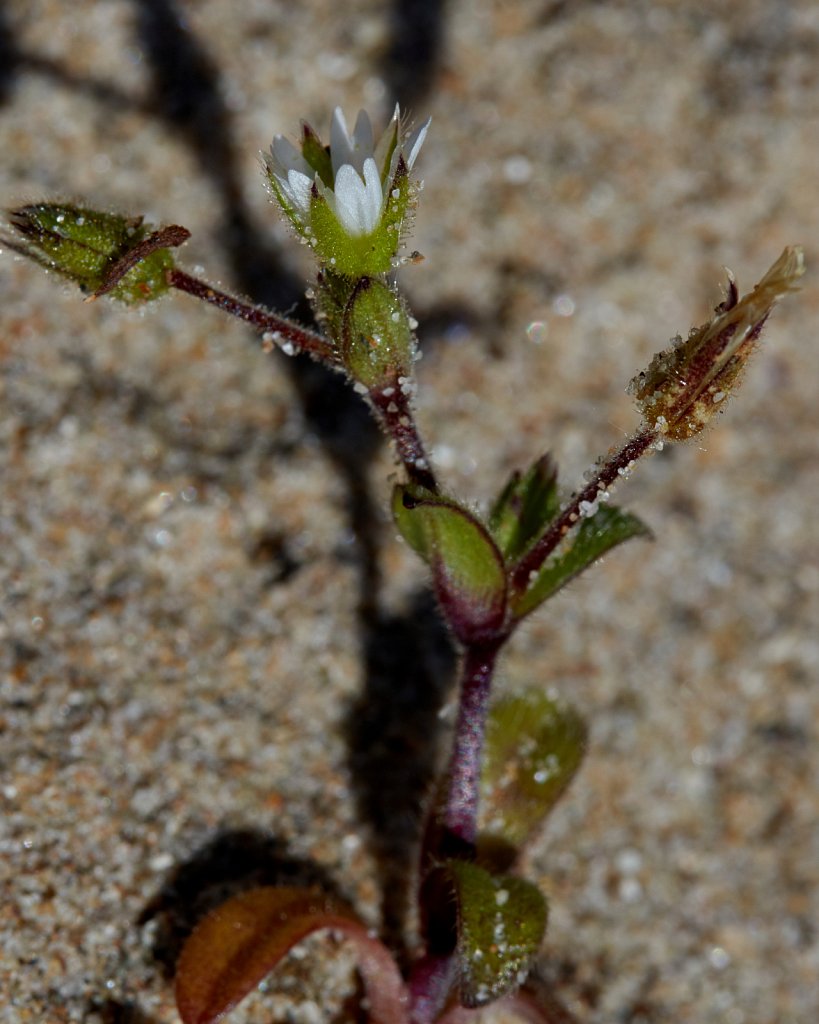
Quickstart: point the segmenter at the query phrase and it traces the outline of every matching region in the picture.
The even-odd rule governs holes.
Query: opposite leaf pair
[[[467,1024],[467,1010],[506,998],[512,1015],[543,1024],[548,1020],[532,999],[517,991],[542,943],[547,917],[547,903],[536,886],[507,872],[524,848],[531,842],[578,769],[585,749],[586,729],[577,713],[535,689],[522,696],[504,698],[493,707],[488,724],[486,758],[480,786],[484,797],[477,863],[450,858],[429,872],[419,894],[428,954],[443,966],[444,1006],[434,1017],[441,1024]],[[403,980],[389,951],[377,940],[349,907],[329,896],[309,890],[286,887],[267,887],[244,892],[225,902],[200,922],[187,942],[178,964],[176,985],[177,1003],[184,1024],[212,1024],[251,992],[299,941],[318,931],[332,930],[351,944],[366,991],[371,1024],[412,1024],[413,991]]]
[[[543,538],[560,510],[556,470],[548,455],[536,461],[525,474],[515,472],[493,506],[487,525],[461,503],[412,485],[397,485],[393,497],[393,516],[403,537],[431,568],[436,593],[445,616],[457,639],[466,646],[496,643],[510,633],[517,623],[613,547],[632,537],[651,535],[647,527],[635,516],[611,506],[599,507],[578,522],[571,538],[561,533],[551,550],[543,550],[539,565],[532,569],[522,590],[515,586],[516,573],[523,559]],[[550,558],[559,543],[561,550]]]

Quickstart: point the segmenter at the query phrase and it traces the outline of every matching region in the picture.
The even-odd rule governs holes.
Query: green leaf
[[[523,694],[500,699],[491,706],[488,719],[481,782],[480,847],[502,844],[517,853],[532,839],[577,772],[585,753],[587,732],[584,721],[574,709],[553,699],[542,690],[532,689]]]
[[[330,929],[340,932],[354,944],[370,1007],[370,1020],[377,1024],[406,1024],[407,993],[394,961],[384,945],[373,938],[351,910],[336,900],[310,890],[291,887],[264,887],[245,892],[221,905],[199,923],[185,944],[178,965],[175,985],[177,1008],[184,1024],[213,1024],[254,989],[300,940],[319,930]]]
[[[603,506],[593,515],[583,520],[567,550],[553,558],[542,567],[526,590],[512,599],[512,608],[514,616],[519,619],[527,615],[606,553],[616,546],[633,537],[652,537],[651,530],[636,516],[612,506]]]
[[[548,912],[545,898],[533,884],[514,876],[494,876],[471,862],[451,860],[446,863],[445,869],[454,884],[457,908],[457,955],[460,966],[460,997],[463,1005],[469,1007],[482,1006],[499,998],[522,983],[540,947],[545,932]]]
[[[507,561],[516,560],[534,539],[540,536],[559,510],[556,467],[549,455],[544,455],[533,463],[526,473],[514,472],[492,508],[489,519],[489,529]]]
[[[465,644],[477,644],[495,637],[505,621],[507,584],[502,556],[485,527],[470,511],[448,499],[433,495],[419,488],[399,485],[394,489],[393,508],[396,524],[403,537],[431,567],[436,593],[447,621],[460,641]]]

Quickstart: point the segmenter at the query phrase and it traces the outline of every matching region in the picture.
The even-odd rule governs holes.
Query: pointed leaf
[[[463,1005],[469,1007],[481,1006],[499,998],[522,983],[541,944],[547,923],[547,905],[544,897],[534,885],[522,879],[511,876],[494,876],[471,862],[451,860],[445,865],[455,887],[458,917],[458,937],[457,954],[460,964],[460,994]]]
[[[582,521],[569,548],[542,567],[526,591],[513,599],[513,612],[516,618],[520,619],[532,611],[615,546],[634,537],[652,537],[651,530],[636,516],[612,506],[603,506],[591,516]]]
[[[516,560],[533,540],[540,536],[559,510],[556,467],[549,455],[544,455],[533,464],[525,474],[515,471],[497,500],[490,514],[489,527],[494,538],[507,560]]]
[[[406,1024],[406,991],[394,961],[384,946],[371,936],[351,910],[338,901],[315,891],[291,887],[264,887],[245,892],[221,905],[198,924],[183,948],[177,968],[176,985],[177,1007],[184,1024],[210,1024],[223,1016],[256,987],[284,957],[294,945],[311,933],[328,928],[338,931],[354,943],[371,1010],[371,1020],[377,1024]]]
[[[502,698],[491,707],[487,724],[484,764],[481,779],[481,796],[480,845],[500,842],[518,852],[533,837],[578,770],[585,752],[587,732],[583,719],[570,706],[557,702],[541,690],[533,689],[521,695]]]
[[[465,644],[476,644],[493,638],[504,623],[506,607],[506,577],[502,556],[483,524],[468,510],[452,501],[419,489],[399,485],[394,492],[393,507],[396,523],[402,535],[431,567],[436,593],[447,621],[460,641]]]

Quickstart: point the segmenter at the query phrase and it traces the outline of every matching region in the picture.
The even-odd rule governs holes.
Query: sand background
[[[426,182],[412,243],[427,261],[402,273],[423,341],[418,417],[442,477],[482,507],[510,470],[551,448],[570,490],[587,466],[637,424],[624,384],[669,337],[703,320],[719,298],[723,264],[750,288],[787,243],[805,244],[809,269],[803,291],[777,311],[739,397],[705,438],[651,458],[617,497],[653,525],[658,542],[624,547],[531,621],[509,649],[497,690],[551,685],[588,715],[593,735],[587,763],[526,865],[551,898],[551,923],[540,971],[584,1023],[808,1024],[819,1015],[819,694],[819,528],[819,361],[816,348],[819,199],[819,6],[798,2],[422,2],[230,0],[13,0],[0,4],[0,201],[5,206],[60,195],[190,228],[185,265],[283,310],[301,302],[311,268],[266,199],[257,158],[275,131],[295,133],[301,117],[325,131],[331,107],[368,108],[382,123],[396,99],[434,122],[418,166]],[[445,743],[453,656],[424,591],[424,574],[397,541],[384,512],[392,463],[357,399],[308,364],[262,355],[249,330],[180,295],[140,314],[82,301],[76,291],[5,252],[0,259],[0,662],[0,849],[0,1022],[169,1024],[176,1019],[168,976],[181,935],[217,888],[278,879],[317,882],[348,896],[370,922],[395,937],[403,919],[421,800]],[[352,1022],[345,952],[322,940],[231,1021]]]

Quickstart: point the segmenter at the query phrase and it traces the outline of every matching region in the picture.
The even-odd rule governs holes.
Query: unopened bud
[[[168,271],[175,267],[170,248],[179,245],[190,236],[185,228],[173,226],[155,232],[139,218],[132,218],[66,204],[39,203],[8,212],[8,220],[21,239],[8,241],[9,247],[73,281],[93,297],[106,294],[132,305],[154,299],[168,290]]]
[[[356,285],[344,311],[342,330],[342,358],[344,365],[355,381],[372,390],[396,385],[399,380],[411,380],[415,341],[408,314],[402,300],[389,286],[371,278],[363,278]]]
[[[630,381],[629,392],[634,395],[648,427],[669,440],[685,440],[699,433],[723,406],[726,399],[735,388],[748,358],[755,348],[769,314],[777,301],[794,288],[805,271],[802,247],[788,247],[751,292],[739,299],[734,279],[730,275],[726,299],[715,310],[716,315],[708,323],[692,331],[686,340],[678,339],[672,347],[656,355],[647,369]]]

